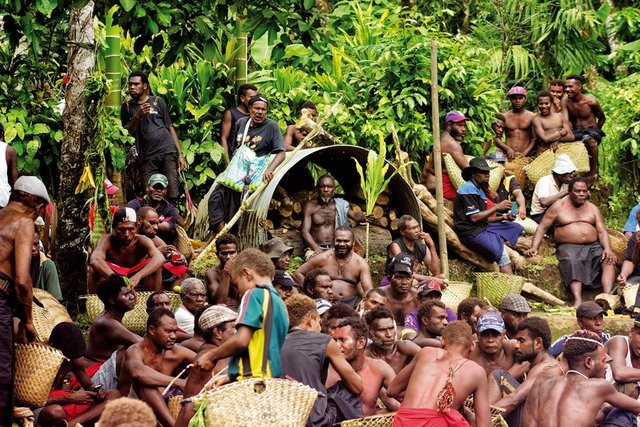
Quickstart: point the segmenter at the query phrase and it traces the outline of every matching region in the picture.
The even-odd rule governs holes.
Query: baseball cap
[[[250,106],[254,103],[259,101],[262,102],[263,102],[268,105],[268,101],[264,94],[256,94],[249,99],[248,104]]]
[[[332,304],[328,301],[325,299],[319,298],[315,300],[318,313],[321,317],[329,308],[331,308]]]
[[[261,248],[262,252],[266,253],[270,258],[278,258],[287,252],[293,250],[293,248],[286,245],[282,239],[278,237],[276,237],[267,241],[263,244]]]
[[[392,273],[403,272],[410,275],[413,275],[413,266],[412,257],[402,253],[395,256],[392,261]]]
[[[490,329],[503,333],[505,332],[505,324],[503,320],[499,314],[495,312],[487,312],[480,316],[477,321],[477,330],[479,334]]]
[[[214,305],[209,307],[204,311],[200,317],[198,324],[200,328],[204,331],[211,329],[216,326],[230,321],[235,321],[237,318],[237,313],[225,306],[221,305]]]
[[[442,295],[442,291],[439,283],[432,280],[425,280],[420,283],[417,292],[417,296],[425,296],[431,293],[436,292]]]
[[[289,274],[289,273],[283,270],[277,269],[276,271],[275,269],[275,274],[273,282],[273,285],[278,284],[282,286],[291,288],[295,286],[296,286],[296,284],[292,278]]]
[[[38,178],[34,176],[20,176],[15,182],[13,188],[14,191],[21,191],[28,194],[39,197],[43,199],[48,203],[50,202],[49,196],[45,186],[42,181]]]
[[[157,173],[152,175],[151,176],[148,181],[148,185],[152,187],[158,184],[160,184],[165,188],[167,188],[169,183],[168,179],[165,175]]]
[[[507,161],[507,157],[505,155],[501,150],[498,150],[491,153],[487,156],[487,159],[495,162],[502,163],[506,162]]]
[[[576,310],[576,318],[595,318],[600,314],[607,315],[607,311],[605,310],[594,301],[587,301],[578,306]]]
[[[104,182],[104,184],[107,195],[111,196],[112,195],[119,191],[119,188],[113,184],[111,182],[109,179],[105,179]]]
[[[557,173],[555,174],[561,175],[569,173],[572,173],[576,171],[575,165],[569,157],[569,156],[565,154],[560,154],[556,159],[552,172]]]
[[[455,110],[450,110],[445,116],[445,124],[451,122],[460,122],[470,120],[470,119],[465,116],[464,115],[464,114],[459,111]]]
[[[117,224],[124,222],[131,222],[135,223],[137,221],[137,217],[135,212],[132,208],[124,207],[120,207],[115,213],[113,217],[113,224],[114,228]]]
[[[526,92],[527,93],[525,88],[521,86],[515,86],[510,89],[509,90],[507,94],[508,97],[516,95],[519,95],[526,96]]]
[[[531,309],[524,297],[518,294],[509,294],[502,298],[500,309],[507,310],[519,313],[530,313]]]

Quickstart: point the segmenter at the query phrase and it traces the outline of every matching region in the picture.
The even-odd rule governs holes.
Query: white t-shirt
[[[537,215],[542,213],[548,208],[544,208],[540,203],[540,199],[553,196],[567,189],[567,184],[562,184],[560,188],[558,187],[552,174],[543,177],[538,181],[535,187],[532,199],[530,215]]]
[[[175,311],[175,316],[177,323],[178,328],[184,332],[193,335],[194,331],[194,315],[185,308],[183,304]]]

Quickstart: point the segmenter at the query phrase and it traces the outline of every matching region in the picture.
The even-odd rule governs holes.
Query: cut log
[[[351,206],[350,206],[352,210],[356,215],[364,213],[361,207],[359,205],[355,204],[351,204]]]
[[[375,224],[380,226],[384,228],[388,228],[389,224],[389,220],[387,217],[383,216],[378,220],[377,221]]]
[[[534,296],[549,304],[562,306],[567,304],[565,302],[546,291],[537,287],[531,283],[525,282],[523,286],[522,291],[529,294]]]
[[[389,227],[392,231],[394,231],[398,230],[399,226],[399,224],[398,226],[399,221],[396,217],[396,219],[390,220]]]
[[[378,220],[384,216],[384,209],[380,206],[375,206],[372,213],[373,217]]]
[[[380,194],[376,201],[376,204],[379,205],[384,206],[388,206],[390,203],[390,197],[388,193],[384,193],[384,192]]]
[[[259,224],[260,224],[261,227],[269,231],[270,233],[273,229],[274,231],[274,225],[272,220],[268,219],[262,219]]]
[[[437,210],[437,201],[426,188],[425,186],[416,184],[418,185],[414,185],[413,190],[418,200],[425,204],[427,207],[434,215]],[[452,214],[451,210],[445,206],[444,210],[445,214],[445,223],[450,227],[454,227],[453,223]],[[437,221],[435,227],[437,230]]]
[[[283,204],[277,209],[280,215],[285,218],[289,218],[292,216],[293,212],[293,207],[289,205],[285,205]]]
[[[300,214],[302,210],[303,207],[301,202],[297,200],[294,200],[293,206],[293,210],[296,214]]]
[[[274,210],[278,209],[281,205],[282,204],[280,201],[273,199],[271,199],[269,207],[269,210]]]
[[[398,218],[397,215],[397,213],[395,209],[390,209],[388,213],[388,217],[390,221],[392,221]]]
[[[301,220],[297,220],[289,218],[285,218],[280,221],[280,226],[286,229],[293,230],[299,230],[301,226]]]

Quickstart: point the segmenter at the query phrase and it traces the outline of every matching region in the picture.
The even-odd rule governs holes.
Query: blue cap
[[[487,312],[480,316],[477,321],[477,330],[478,334],[491,329],[499,332],[500,333],[505,333],[505,324],[503,320],[500,315],[496,312]]]
[[[500,150],[498,150],[491,153],[487,156],[487,159],[496,162],[500,163],[507,162],[507,158],[504,153]]]

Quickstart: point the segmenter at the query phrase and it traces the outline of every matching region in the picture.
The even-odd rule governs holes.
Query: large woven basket
[[[558,148],[556,151],[556,155],[567,154],[571,159],[576,167],[578,173],[588,172],[590,169],[588,152],[584,144],[580,140],[575,142],[567,143],[560,143]]]
[[[635,307],[636,297],[640,284],[628,284],[622,288],[622,293],[624,304],[627,308],[632,309]]]
[[[340,423],[340,427],[390,427],[392,424],[396,413],[394,412],[392,413],[372,416],[349,420],[344,421]]]
[[[32,407],[41,407],[45,405],[48,399],[49,394],[58,371],[64,359],[63,353],[56,349],[41,343],[16,344],[15,373],[15,396],[17,404]]]
[[[251,427],[258,426],[291,427],[304,426],[318,394],[315,389],[300,383],[283,379],[249,379],[232,383],[207,392],[204,396],[207,400],[207,405],[205,414],[207,421],[207,427]]]
[[[528,165],[525,168],[527,176],[535,185],[541,177],[551,174],[553,168],[557,157],[561,154],[567,154],[575,165],[578,172],[589,172],[589,157],[583,142],[561,143],[559,147],[555,152],[548,150],[540,155]]]
[[[504,296],[511,294],[520,294],[525,280],[522,276],[506,274],[497,272],[481,272],[475,274],[478,297],[485,299],[491,303],[495,307],[499,307]]]
[[[148,316],[146,309],[146,302],[152,292],[136,292],[136,303],[135,308],[124,315],[122,323],[130,331],[140,335],[144,334],[146,330],[146,324]],[[86,306],[87,314],[91,322],[104,310],[104,306],[96,294],[85,295],[86,301]],[[171,301],[172,311],[175,311],[181,303],[180,296],[172,292],[166,292]]]
[[[505,167],[505,171],[508,171],[516,177],[521,188],[524,188],[526,181],[526,176],[525,167],[531,162],[531,158],[522,156],[514,159],[506,163]]]
[[[447,286],[442,292],[441,301],[448,307],[455,312],[457,312],[458,306],[461,301],[469,297],[472,288],[472,284],[466,282],[454,281],[450,281]]]
[[[616,261],[620,266],[624,260],[624,254],[627,248],[628,242],[624,234],[617,230],[608,228],[607,227],[607,231],[609,236],[611,249],[616,256]]]
[[[176,242],[176,249],[187,258],[191,258],[194,249],[190,239],[186,231],[182,226],[176,225],[176,231],[177,235]]]
[[[448,153],[444,153],[442,158],[448,175],[455,188],[459,188],[464,182],[462,175],[462,171],[458,166],[452,156]],[[496,167],[490,171],[489,185],[492,189],[497,190],[504,175],[504,166],[491,160],[486,160],[490,167]],[[465,156],[470,161],[474,156]]]
[[[492,427],[508,427],[508,425],[502,416],[502,413],[504,413],[504,409],[499,408],[492,405],[490,405],[490,414],[492,423]],[[465,400],[464,405],[467,409],[473,413],[474,406],[474,402],[473,397],[470,396]]]
[[[34,288],[33,291],[32,317],[34,326],[36,331],[36,336],[39,341],[48,341],[52,330],[58,323],[67,322],[73,322],[65,307],[49,293],[43,289]]]

